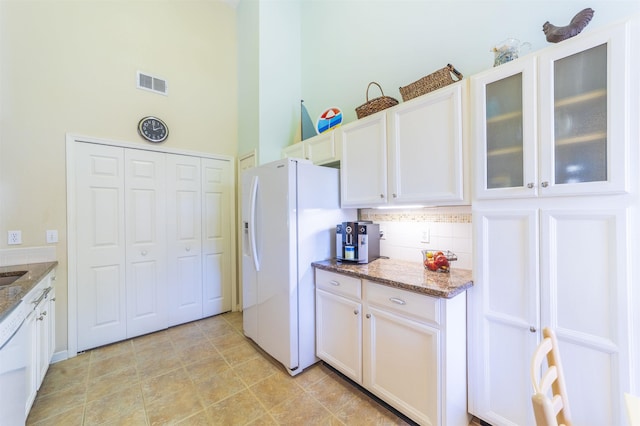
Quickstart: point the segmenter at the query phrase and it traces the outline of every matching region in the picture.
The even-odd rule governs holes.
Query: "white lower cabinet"
[[[408,417],[422,425],[467,425],[469,420],[466,404],[466,341],[465,323],[466,297],[462,295],[449,299],[436,298],[324,270],[316,270],[317,304],[317,356]]]
[[[25,410],[27,416],[47,372],[55,350],[55,269],[39,282],[27,295],[24,300],[32,310],[29,314],[23,326],[27,327],[29,331],[29,342],[27,366],[27,398]]]
[[[622,395],[632,388],[634,365],[638,364],[633,354],[633,315],[629,301],[631,297],[628,278],[632,259],[627,244],[627,237],[634,234],[629,210],[609,201],[609,209],[588,207],[594,200],[573,198],[540,205],[534,202],[527,208],[518,203],[485,203],[482,209],[475,209],[473,219],[477,237],[476,252],[475,285],[469,292],[469,411],[493,425],[535,425],[531,401],[530,360],[544,326],[556,329],[573,420],[576,424],[617,425],[626,423]]]
[[[362,320],[361,279],[341,275],[321,270],[316,270],[316,325],[317,356],[325,361],[351,379],[358,383],[362,383]]]
[[[47,277],[47,287],[44,299],[40,305],[36,308],[36,322],[38,343],[37,344],[37,376],[38,390],[42,383],[50,365],[54,350],[55,340],[55,288],[51,282],[51,277]]]

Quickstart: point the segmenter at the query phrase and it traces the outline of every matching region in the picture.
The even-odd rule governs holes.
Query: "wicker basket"
[[[462,79],[463,75],[450,64],[447,64],[447,66],[428,75],[406,86],[399,88],[403,101],[406,101],[446,86]],[[454,75],[458,80],[453,80],[452,75]]]
[[[370,82],[367,88],[366,95],[366,99],[368,101],[364,104],[359,106],[355,109],[358,119],[362,118],[375,113],[396,105],[400,102],[392,97],[385,96],[380,85],[375,82]],[[369,89],[372,85],[376,85],[380,90],[383,96],[369,100]]]

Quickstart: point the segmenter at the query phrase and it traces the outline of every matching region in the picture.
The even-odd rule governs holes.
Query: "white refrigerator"
[[[312,262],[335,257],[335,224],[357,219],[357,209],[340,209],[339,184],[339,169],[313,165],[309,160],[284,159],[243,171],[242,176],[242,258],[243,324],[244,333],[275,359],[283,364],[291,375],[296,375],[317,361],[315,354],[315,288]]]

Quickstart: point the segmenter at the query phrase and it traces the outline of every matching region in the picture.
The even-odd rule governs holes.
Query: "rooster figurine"
[[[594,14],[594,10],[590,8],[586,8],[575,15],[567,26],[558,27],[548,22],[548,21],[543,24],[543,32],[545,33],[547,42],[556,43],[572,37],[580,33],[585,28],[592,18]]]

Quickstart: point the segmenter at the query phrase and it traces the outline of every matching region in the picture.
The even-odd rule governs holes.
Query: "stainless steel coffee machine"
[[[347,261],[358,263],[367,263],[380,257],[380,233],[379,224],[375,224],[370,221],[360,221],[358,222],[344,222],[336,226],[336,247],[337,259]]]

